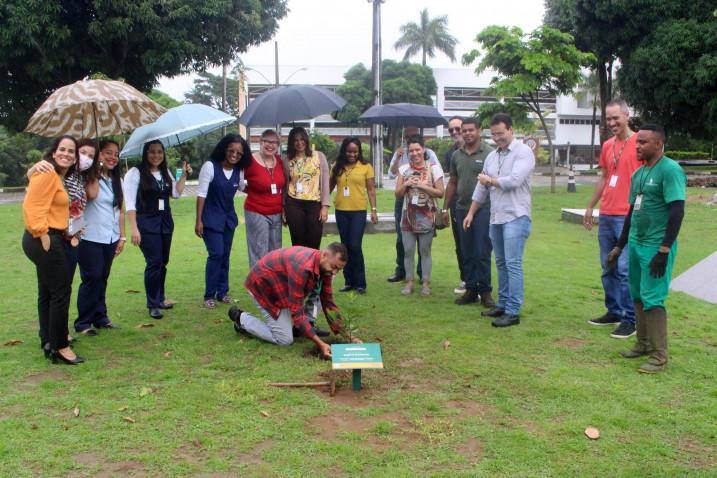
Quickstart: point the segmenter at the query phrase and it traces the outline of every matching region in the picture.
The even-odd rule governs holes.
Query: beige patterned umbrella
[[[161,106],[128,84],[119,81],[105,80],[83,80],[60,88],[51,94],[30,119],[25,131],[47,137],[55,137],[66,134],[79,138],[96,138],[129,132],[140,126],[154,122],[166,110]]]

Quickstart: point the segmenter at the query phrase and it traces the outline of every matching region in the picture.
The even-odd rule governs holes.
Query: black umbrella
[[[266,126],[272,126],[288,122],[305,119],[311,119],[321,115],[331,113],[340,109],[346,104],[345,100],[328,89],[312,85],[292,85],[274,89],[262,94],[252,101],[240,117],[239,122],[247,126],[261,125]]]
[[[388,127],[398,127],[413,126],[421,128],[432,127],[439,125],[447,126],[447,121],[434,106],[406,103],[375,105],[366,110],[359,118],[361,121],[372,124],[381,124]]]

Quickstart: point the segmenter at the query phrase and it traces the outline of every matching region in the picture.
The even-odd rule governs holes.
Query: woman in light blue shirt
[[[84,211],[84,218],[86,223],[85,232],[79,246],[78,256],[81,279],[77,300],[78,316],[74,324],[76,332],[86,335],[97,335],[97,328],[117,328],[108,316],[105,297],[108,279],[113,259],[122,252],[126,241],[125,232],[124,213],[122,209],[123,197],[119,163],[119,144],[112,140],[104,140],[100,142],[99,153],[95,159],[87,180],[88,197],[92,196],[88,201]]]

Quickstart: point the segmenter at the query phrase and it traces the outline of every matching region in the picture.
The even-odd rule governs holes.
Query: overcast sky
[[[280,21],[277,33],[273,39],[261,45],[250,48],[241,58],[245,65],[254,67],[274,64],[274,39],[279,43],[279,65],[338,65],[349,66],[361,62],[370,68],[371,60],[372,4],[367,0],[289,0],[289,14]],[[477,33],[487,26],[493,24],[519,27],[526,31],[531,31],[542,23],[544,8],[543,0],[501,0],[494,2],[479,0],[387,0],[381,5],[382,22],[383,59],[401,59],[404,52],[393,49],[393,45],[400,35],[399,27],[408,22],[420,22],[419,12],[426,7],[431,18],[447,14],[449,32],[458,39],[456,54],[458,62],[453,63],[441,53],[428,60],[429,67],[460,67],[460,56],[477,46],[474,40]],[[192,88],[192,78],[186,75],[173,79],[163,79],[158,88],[181,100],[184,92]],[[420,56],[415,56],[412,61],[421,62]],[[212,72],[220,72],[220,67]]]

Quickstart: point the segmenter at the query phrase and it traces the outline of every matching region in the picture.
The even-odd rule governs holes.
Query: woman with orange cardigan
[[[38,309],[41,345],[46,357],[51,358],[54,363],[61,362],[74,365],[84,362],[82,358],[76,355],[70,347],[68,340],[68,317],[71,292],[71,285],[67,270],[67,256],[64,243],[69,223],[69,198],[62,179],[75,165],[78,160],[78,149],[76,140],[70,136],[62,136],[55,141],[51,149],[45,155],[44,159],[54,165],[55,170],[48,173],[36,173],[31,178],[23,204],[23,213],[25,228],[22,244],[25,254],[36,265],[38,284]]]

